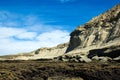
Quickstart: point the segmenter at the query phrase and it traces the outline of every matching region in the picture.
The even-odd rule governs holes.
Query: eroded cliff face
[[[49,48],[41,48],[36,50],[29,53],[21,54],[10,56],[5,56],[4,61],[5,59],[16,60],[27,60],[31,59],[52,58],[60,56],[63,56],[63,60],[68,61],[74,60],[75,61],[81,61],[90,62],[93,57],[94,59],[99,57],[103,59],[103,57],[107,57],[107,59],[112,58],[116,58],[114,59],[120,60],[120,25],[120,4],[119,4],[117,5],[111,9],[104,13],[99,16],[96,17],[91,20],[84,25],[77,28],[70,34],[70,41],[69,43],[61,44],[55,47]],[[4,58],[0,59],[0,60],[4,60],[2,59]],[[77,60],[76,58],[77,56]],[[60,58],[61,60],[61,57]],[[73,59],[74,58],[76,59]]]
[[[69,46],[67,49],[66,53],[67,53],[73,50],[80,49],[92,46],[95,46],[95,48],[100,47],[106,45],[108,45],[108,43],[115,42],[120,40],[120,4],[118,5],[117,5],[111,9],[109,10],[105,13],[101,14],[101,15],[94,18],[90,21],[84,25],[82,26],[80,26],[71,33],[70,36],[71,36]]]

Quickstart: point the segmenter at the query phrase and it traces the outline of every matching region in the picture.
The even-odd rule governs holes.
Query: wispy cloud
[[[10,12],[9,15],[6,11],[6,14],[4,14],[0,15],[0,17],[4,15],[3,20],[1,17],[0,26],[0,55],[3,55],[13,53],[28,52],[36,49],[42,47],[49,47],[54,46],[61,43],[68,42],[69,40],[69,32],[63,29],[62,26],[56,26],[48,25],[40,23],[36,16],[31,15],[23,16],[17,16],[19,15],[13,16]],[[12,16],[14,17],[9,18],[7,17]],[[5,20],[8,19],[8,21]],[[20,24],[17,24],[18,23]]]
[[[76,0],[60,0],[61,3],[70,2],[74,1]]]

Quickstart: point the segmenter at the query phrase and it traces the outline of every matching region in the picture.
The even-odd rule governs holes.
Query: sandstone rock
[[[108,43],[117,39],[119,39],[120,41],[120,4],[116,6],[106,12],[107,13],[101,14],[101,15],[94,18],[90,21],[84,25],[82,26],[80,26],[71,33],[70,36],[71,36],[69,45],[67,49],[66,53],[71,51],[75,49],[79,49],[90,46],[94,46],[95,45],[99,47],[100,46],[106,45]]]
[[[108,61],[112,59],[110,58],[114,58],[120,56],[120,41],[119,43],[120,39],[120,4],[117,5],[111,9],[104,13],[99,16],[98,16],[94,18],[84,25],[82,26],[80,26],[71,33],[70,36],[71,36],[70,39],[69,45],[66,51],[66,54],[72,55],[74,54],[75,56],[75,54],[77,55],[82,53],[87,56],[87,57],[91,59],[91,58],[102,61]],[[94,56],[100,56],[96,58]]]
[[[120,62],[120,55],[119,57],[113,58],[114,61]]]
[[[115,60],[118,58],[115,58],[120,56],[120,21],[120,4],[119,4],[114,7],[106,12],[96,17],[95,17],[91,20],[85,24],[81,26],[78,26],[70,35],[70,42],[68,43],[61,44],[55,47],[49,48],[41,48],[36,50],[29,53],[18,55],[16,58],[16,56],[12,57],[13,59],[11,60],[18,59],[27,59],[25,60],[34,59],[44,59],[49,58],[53,59],[55,57],[59,57],[55,59],[57,59],[63,61],[87,62],[91,62],[91,59],[100,59],[104,61],[107,61],[112,58]],[[94,56],[100,56],[96,58]],[[28,56],[29,54],[30,56]]]
[[[95,56],[91,59],[93,60],[102,61],[100,62],[105,62],[112,61],[112,58],[108,57],[101,57]]]
[[[82,56],[79,60],[79,62],[86,62],[87,63],[93,61],[85,56]]]
[[[75,58],[73,58],[68,61],[70,62],[80,62]]]
[[[95,56],[97,56],[101,57],[99,56],[103,57],[107,57],[114,58],[120,56],[120,43],[119,43],[112,45],[100,48],[91,50],[89,52],[88,57],[91,58]]]

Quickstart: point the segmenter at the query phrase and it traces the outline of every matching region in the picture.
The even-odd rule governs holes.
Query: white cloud
[[[42,43],[43,43],[43,46],[54,46],[55,44],[67,42],[69,39],[69,33],[67,31],[57,30],[53,30],[55,31],[47,32],[43,33],[38,36],[37,39],[38,40]],[[48,45],[48,43],[49,43],[49,44]]]
[[[31,39],[31,40],[35,38],[37,35],[37,33],[33,32],[23,32],[25,33],[18,34],[16,37],[20,39]]]
[[[61,3],[70,2],[74,1],[76,0],[60,0]]]
[[[69,40],[69,32],[65,30],[63,30],[62,26],[57,26],[42,24],[41,21],[38,20],[37,16],[32,15],[20,16],[22,15],[13,14],[9,12],[3,11],[4,12],[0,12],[0,55],[4,55],[13,53],[17,54],[15,53],[27,52],[38,49],[38,48],[43,47],[47,47],[56,46],[56,45],[61,43],[68,42]],[[21,26],[23,27],[20,27]]]
[[[19,39],[32,39],[36,37],[37,33],[35,32],[30,32],[25,29],[20,28],[16,28],[4,27],[0,27],[0,39],[7,38],[15,37]]]
[[[69,40],[69,32],[61,30],[55,30],[48,32],[44,32],[39,34],[36,32],[28,32],[27,30],[18,28],[10,28],[0,27],[0,32],[3,32],[1,33],[0,34],[0,55],[8,54],[13,53],[28,52],[36,49],[42,47],[51,47],[61,43],[68,42]],[[19,39],[29,39],[27,40],[18,40],[13,37],[15,37]],[[39,35],[36,35],[37,34]]]
[[[36,16],[32,15],[26,15],[28,16],[23,16],[23,18],[22,18],[25,26],[32,26],[37,22],[38,18]],[[41,20],[41,22],[42,22],[42,21]]]
[[[16,28],[4,27],[0,27],[0,40],[2,38],[6,38],[18,35],[19,34],[25,32],[25,30],[23,29]]]

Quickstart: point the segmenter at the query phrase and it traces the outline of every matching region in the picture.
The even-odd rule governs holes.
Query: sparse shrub
[[[111,77],[115,80],[119,80],[120,68],[119,69],[120,64],[116,63],[113,63],[103,64],[99,62],[82,63],[72,62],[51,62],[47,61],[49,62],[39,61],[20,61],[18,62],[12,61],[11,60],[9,64],[8,61],[6,62],[0,62],[1,66],[0,64],[0,80],[46,80],[50,77],[56,77],[60,76],[67,77],[65,76],[70,77],[81,77],[85,80],[103,80],[105,77],[105,80],[107,80],[111,79],[109,77]],[[100,75],[101,77],[98,76]],[[108,79],[106,78],[108,77]]]

